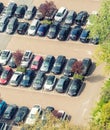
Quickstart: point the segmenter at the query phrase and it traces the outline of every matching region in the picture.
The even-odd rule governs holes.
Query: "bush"
[[[26,72],[26,68],[21,66],[18,66],[17,68],[17,72],[18,71],[25,73]]]

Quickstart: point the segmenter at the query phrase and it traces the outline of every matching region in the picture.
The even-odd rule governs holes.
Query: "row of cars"
[[[67,113],[62,110],[57,110],[53,107],[51,106],[47,106],[45,109],[43,108],[39,105],[34,105],[30,110],[28,107],[24,106],[19,107],[15,104],[10,105],[5,102],[6,101],[0,100],[0,120],[4,120],[5,122],[0,122],[0,130],[9,130],[5,128],[9,126],[8,125],[11,125],[9,124],[7,125],[8,124],[4,123],[11,120],[12,124],[11,122],[12,125],[20,125],[24,123],[30,125],[36,124],[35,123],[38,119],[42,121],[48,121],[47,112],[49,115],[49,113],[51,114],[62,121],[66,120],[70,120],[70,115],[66,114]]]
[[[31,51],[25,51],[21,61],[21,66],[27,68],[25,72],[22,72],[17,70],[13,71],[13,70],[10,66],[9,68],[11,60],[8,62],[8,61],[11,57],[11,52],[8,50],[4,50],[1,52],[0,59],[0,63],[2,64],[1,59],[6,60],[5,57],[6,53],[9,52],[10,56],[6,63],[8,63],[9,67],[4,67],[3,73],[2,70],[2,65],[1,68],[1,73],[0,80],[0,84],[7,84],[9,81],[9,84],[13,86],[17,86],[19,85],[24,87],[28,87],[31,86],[36,90],[44,89],[45,90],[51,91],[55,89],[57,92],[62,93],[67,93],[71,96],[75,96],[78,95],[79,92],[83,84],[83,83],[81,80],[77,79],[70,80],[69,76],[70,77],[72,77],[74,73],[72,70],[73,65],[77,62],[77,59],[73,58],[71,58],[67,60],[66,57],[61,55],[59,56],[55,59],[55,57],[51,55],[47,55],[47,56],[44,60],[43,57],[38,55],[36,56],[35,57]],[[92,64],[92,62],[90,58],[86,58],[82,60],[82,75],[85,76],[87,75],[90,68]],[[62,73],[63,71],[64,76],[62,76],[58,79],[55,75],[60,74]],[[52,74],[48,72],[52,72],[54,74]],[[46,75],[46,73],[49,73],[49,75]],[[4,54],[5,52],[5,56]],[[34,60],[33,58],[34,56]]]
[[[36,11],[31,11],[34,10],[35,6],[30,6],[29,5],[28,10],[26,5],[20,5],[17,7],[16,3],[13,3],[13,2],[9,4],[6,10],[5,15],[2,16],[0,22],[0,32],[4,32],[6,29],[6,32],[9,34],[13,34],[15,31],[19,34],[26,34],[34,36],[36,35],[41,36],[46,36],[46,34],[48,38],[52,39],[57,37],[58,40],[62,41],[70,39],[72,40],[76,40],[80,39],[80,41],[85,43],[91,41],[89,38],[89,35],[90,31],[82,28],[81,26],[86,24],[87,20],[87,19],[89,16],[88,12],[86,11],[82,11],[77,14],[74,10],[69,11],[64,7],[60,7],[53,16],[54,16],[51,20],[51,22],[43,23],[42,22],[40,18],[36,16],[34,20],[33,20],[30,25],[28,21],[19,22],[18,18],[24,18],[30,19],[26,17],[30,17],[31,20],[37,11],[37,8]],[[74,24],[75,22],[77,25],[78,26],[72,27],[70,26]],[[98,42],[99,41],[95,41],[94,44],[97,44]],[[17,8],[15,9],[12,8]],[[22,11],[19,10],[24,10]],[[14,11],[11,11],[12,10]],[[8,12],[10,13],[7,13]],[[32,13],[33,12],[35,13]]]

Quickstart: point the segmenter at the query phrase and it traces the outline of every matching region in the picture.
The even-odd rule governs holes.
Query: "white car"
[[[25,51],[21,61],[21,65],[22,67],[26,67],[27,68],[32,60],[34,55],[33,55],[32,51],[28,50],[26,52]]]
[[[7,63],[10,59],[12,55],[11,51],[7,50],[2,50],[0,54],[0,64],[4,65],[8,64]]]
[[[15,71],[10,80],[10,85],[14,86],[18,86],[22,79],[23,75],[23,73],[18,71]]]
[[[42,110],[41,106],[37,105],[33,106],[33,107],[30,112],[26,120],[25,124],[27,124],[31,125],[35,124],[36,121],[41,114],[42,112]],[[37,116],[38,116],[38,117],[37,118]]]
[[[44,85],[44,89],[47,90],[51,91],[52,90],[53,90],[57,80],[55,76],[56,75],[48,75]]]
[[[36,34],[37,30],[40,25],[40,21],[38,19],[34,19],[30,25],[28,31],[28,35],[30,35],[34,36]]]
[[[60,7],[56,14],[54,18],[55,21],[62,22],[62,21],[66,15],[67,15],[68,11],[65,7]]]

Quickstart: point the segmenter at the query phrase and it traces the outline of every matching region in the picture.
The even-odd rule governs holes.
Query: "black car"
[[[7,9],[6,10],[6,15],[10,17],[12,17],[14,14],[17,7],[17,4],[13,2],[10,2],[8,5]]]
[[[15,60],[13,56],[12,56],[9,62],[8,61],[8,66],[12,68],[16,68],[17,66],[15,62]]]
[[[60,74],[62,71],[65,65],[66,61],[66,57],[62,55],[59,55],[56,60],[51,71],[55,74]]]
[[[90,68],[92,64],[92,60],[89,58],[84,58],[82,62],[83,67],[82,71],[82,75],[85,76],[87,75]]]
[[[59,31],[60,26],[59,22],[57,22],[53,23],[50,27],[47,35],[47,37],[51,39],[56,38],[56,37],[58,33],[58,29]]]
[[[37,31],[37,35],[40,36],[45,36],[49,28],[49,24],[41,24],[38,29]]]
[[[48,55],[44,60],[40,69],[41,71],[45,72],[49,72],[53,66],[53,65],[55,61],[55,57],[51,55]]]
[[[27,5],[19,5],[16,10],[14,15],[18,18],[23,18],[25,13],[27,9]]]
[[[32,6],[27,7],[29,8],[27,9],[25,14],[24,17],[26,20],[31,20],[35,15],[37,10],[36,7],[31,5]]]
[[[88,39],[90,31],[86,29],[83,29],[83,30],[80,36],[80,41],[83,43],[88,43],[89,41],[89,37]]]
[[[24,75],[23,76],[23,77],[20,84],[21,86],[28,87],[30,86],[35,76],[35,71],[30,69],[27,69]]]
[[[67,89],[69,84],[70,79],[66,76],[62,76],[58,81],[56,85],[55,90],[60,93],[62,93],[66,92]]]
[[[65,24],[67,24],[72,25],[74,22],[77,15],[75,11],[71,10],[71,12],[70,10],[65,19]]]
[[[0,3],[0,14],[2,12],[4,8],[4,5],[1,1]]]
[[[34,89],[38,90],[42,88],[45,81],[45,73],[41,71],[38,71],[38,72],[34,80],[32,85]]]
[[[19,34],[24,34],[22,35],[26,34],[27,31],[29,26],[29,23],[25,22],[20,22],[18,27],[17,30],[18,35]]]
[[[73,27],[70,33],[69,38],[72,40],[78,40],[78,38],[79,38],[81,34],[83,29],[79,26],[75,26],[74,29]]]
[[[17,125],[18,125],[25,121],[26,118],[29,112],[30,111],[28,107],[24,106],[23,106],[19,108],[17,113],[14,119],[14,124]]]
[[[61,41],[65,41],[67,38],[70,32],[71,28],[71,27],[67,25],[63,25],[60,30],[57,36],[57,39]]]
[[[89,42],[95,45],[97,45],[99,42],[99,37],[95,36],[97,37],[93,37],[89,39],[91,40]]]
[[[73,96],[77,96],[83,84],[82,80],[78,79],[75,79],[71,80],[71,81],[69,85],[68,94],[68,95]]]
[[[77,25],[81,25],[81,26],[86,24],[88,16],[89,16],[88,13],[89,12],[83,11],[82,11],[78,13],[76,19],[75,18],[75,22]]]
[[[8,105],[8,106],[5,111],[3,115],[3,118],[8,120],[12,119],[15,115],[18,109],[18,106],[14,105]]]
[[[64,69],[64,75],[69,77],[73,76],[74,73],[72,71],[73,64],[78,60],[74,58],[72,58],[68,60],[66,65]]]

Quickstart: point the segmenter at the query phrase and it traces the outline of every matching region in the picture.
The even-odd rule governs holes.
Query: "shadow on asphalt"
[[[86,77],[85,80],[87,80],[89,82],[98,82],[104,80],[105,77],[100,75],[94,75],[96,76],[92,75],[94,76]]]
[[[94,62],[93,62],[88,72],[87,76],[91,75],[94,71],[96,67],[96,63]]]
[[[81,96],[80,95],[83,91],[85,89],[86,83],[84,81],[83,84],[80,90],[79,91],[77,96]]]

